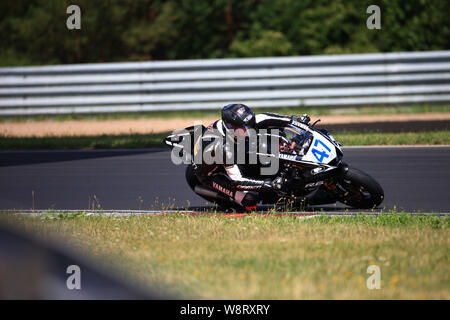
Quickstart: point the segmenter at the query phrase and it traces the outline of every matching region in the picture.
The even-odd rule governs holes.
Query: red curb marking
[[[273,216],[278,216],[276,217],[283,216],[314,216],[317,214],[313,213],[260,213],[262,214],[254,213],[232,213],[218,212],[214,213],[190,212],[181,212],[179,213],[183,215],[196,216],[219,216],[227,218],[241,218],[247,216],[254,215],[266,217]],[[161,216],[170,214],[172,213],[162,213],[158,214],[154,214],[153,216]]]

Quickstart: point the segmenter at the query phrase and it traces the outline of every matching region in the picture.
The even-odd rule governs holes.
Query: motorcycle
[[[384,191],[378,182],[368,174],[350,166],[343,161],[342,145],[325,129],[316,129],[315,125],[319,120],[310,125],[297,121],[292,121],[283,127],[270,128],[265,135],[279,140],[278,152],[272,152],[270,143],[267,143],[267,152],[261,155],[268,157],[276,157],[279,162],[279,171],[269,178],[281,177],[284,181],[283,188],[279,190],[274,190],[260,194],[260,203],[264,205],[274,205],[280,207],[292,209],[315,205],[325,205],[340,202],[351,207],[361,209],[369,209],[374,208],[381,204],[384,198]],[[192,152],[188,152],[187,160],[192,162],[186,167],[186,180],[190,187],[198,194],[207,200],[217,204],[224,209],[242,209],[231,201],[226,201],[215,191],[201,185],[195,174],[195,165]],[[181,151],[183,146],[180,142],[189,134],[193,151],[194,147],[194,133],[196,129],[192,126],[185,129],[185,134],[172,134],[164,139],[165,143],[173,148],[178,147]],[[259,162],[255,165],[244,165],[244,175],[259,179],[268,179],[267,175],[261,176],[259,168],[265,165]],[[207,128],[201,126],[202,133]],[[273,129],[277,129],[275,135]]]

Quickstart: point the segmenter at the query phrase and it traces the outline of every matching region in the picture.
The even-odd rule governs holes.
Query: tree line
[[[432,0],[212,0],[102,0],[15,0],[11,1],[0,1],[0,65],[5,66],[152,60],[221,58],[379,52],[441,50],[450,48],[450,1]],[[69,30],[66,25],[68,5],[77,4],[81,10],[81,30]],[[369,15],[365,10],[374,3],[381,8],[381,29],[369,30],[365,24]]]

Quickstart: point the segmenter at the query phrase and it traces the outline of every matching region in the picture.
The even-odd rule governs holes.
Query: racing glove
[[[285,179],[281,177],[279,177],[275,178],[272,182],[271,181],[273,189],[277,190],[281,190],[283,188],[285,181]]]
[[[264,180],[264,183],[261,188],[261,191],[272,191],[276,190],[277,191],[282,189],[284,185],[285,181],[285,179],[281,177],[278,177],[273,180],[269,179]]]

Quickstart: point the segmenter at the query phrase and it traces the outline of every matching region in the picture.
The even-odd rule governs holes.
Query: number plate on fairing
[[[327,164],[331,162],[332,160],[336,158],[336,149],[334,145],[322,135],[314,131],[314,138],[310,147],[307,153],[302,160],[319,163]]]

